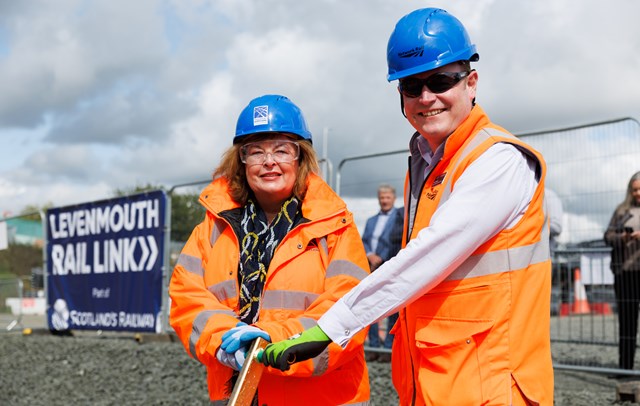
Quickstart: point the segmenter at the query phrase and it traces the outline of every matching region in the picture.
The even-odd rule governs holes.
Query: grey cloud
[[[29,156],[25,161],[23,166],[9,173],[11,181],[18,184],[37,185],[44,185],[50,182],[63,180],[66,182],[73,182],[77,184],[86,184],[103,174],[99,159],[91,149],[85,146],[66,146],[64,147],[46,148],[38,151]]]
[[[316,149],[322,153],[322,130],[329,127],[328,154],[336,169],[343,158],[405,148],[413,131],[401,114],[395,84],[386,82],[386,47],[389,34],[399,17],[416,8],[428,6],[422,1],[392,2],[385,0],[256,1],[170,1],[142,0],[128,3],[63,0],[61,1],[0,2],[0,23],[6,32],[10,53],[0,57],[0,130],[15,126],[25,131],[36,126],[49,131],[44,145],[22,167],[11,172],[12,180],[31,190],[33,184],[41,188],[44,178],[52,186],[37,192],[75,189],[85,197],[90,183],[102,185],[100,190],[155,181],[169,184],[208,177],[228,143],[240,110],[252,97],[269,92],[284,93],[301,106],[314,133]],[[466,24],[480,51],[478,101],[494,121],[515,133],[584,123],[637,114],[640,82],[634,79],[640,66],[640,29],[634,20],[640,10],[640,2],[614,0],[603,9],[600,2],[557,0],[514,2],[510,0],[467,0],[444,5]],[[387,164],[345,165],[343,181],[353,195],[371,196],[378,181],[390,178],[400,190],[406,164],[405,158]],[[59,162],[45,155],[67,155],[71,146],[84,146],[94,153],[90,159]]]
[[[181,99],[175,95],[164,92],[159,94],[158,89],[148,86],[139,89],[123,86],[122,90],[113,95],[102,95],[97,100],[85,101],[66,114],[56,116],[47,140],[53,143],[94,143],[119,144],[133,140],[149,139],[159,143],[169,135],[172,123],[196,111],[192,102]]]

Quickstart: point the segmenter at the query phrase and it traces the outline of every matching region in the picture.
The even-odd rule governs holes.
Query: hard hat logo
[[[254,107],[253,116],[253,125],[255,126],[268,124],[268,119],[269,109],[268,105],[261,105],[263,106],[258,106]]]
[[[412,49],[408,51],[399,52],[398,55],[401,58],[418,57],[422,57],[424,53],[424,46],[420,46],[422,47],[417,47]]]

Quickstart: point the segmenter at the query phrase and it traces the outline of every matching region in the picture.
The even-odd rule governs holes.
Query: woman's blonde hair
[[[226,151],[223,155],[220,163],[213,173],[213,179],[220,177],[224,177],[229,181],[230,197],[244,207],[250,194],[250,188],[246,176],[245,165],[241,160],[240,151],[242,146],[250,142],[269,139],[271,135],[277,135],[280,133],[259,133],[248,136],[239,143],[235,144]],[[306,193],[308,176],[312,173],[318,173],[319,169],[316,153],[311,143],[305,140],[300,140],[296,137],[300,150],[299,163],[293,190],[293,193],[299,201],[303,200]]]
[[[633,196],[633,182],[640,180],[640,172],[635,172],[629,180],[626,193],[625,198],[621,204],[619,204],[616,210],[618,213],[623,214],[632,207],[637,205],[635,198]]]

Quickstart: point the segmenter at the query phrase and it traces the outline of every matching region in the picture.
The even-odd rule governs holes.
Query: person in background
[[[619,368],[624,369],[633,369],[637,340],[639,308],[640,304],[640,172],[636,172],[629,180],[625,197],[622,203],[618,205],[613,214],[604,236],[605,243],[612,247],[610,267],[614,275],[614,289],[616,297],[619,327]]]
[[[225,152],[211,182],[202,192],[199,200],[206,210],[205,218],[193,231],[180,255],[170,281],[169,292],[171,299],[170,322],[189,355],[206,366],[210,401],[215,405],[226,405],[249,346],[258,336],[269,341],[280,341],[316,325],[319,317],[350,289],[368,274],[366,255],[352,216],[345,204],[318,175],[317,158],[312,146],[312,136],[300,109],[286,97],[279,95],[264,95],[251,101],[239,115],[232,147]],[[295,364],[286,372],[267,367],[262,377],[253,403],[261,405],[365,405],[370,399],[368,374],[363,349],[366,333],[363,329],[347,346],[330,345],[314,359]]]
[[[403,209],[394,207],[396,196],[395,188],[388,184],[383,184],[378,187],[378,201],[380,208],[380,212],[367,220],[362,238],[370,268],[372,272],[385,262],[397,254],[401,247],[402,241],[403,215]],[[382,347],[391,351],[394,335],[389,333],[399,315],[395,313],[386,318],[386,333]],[[381,347],[378,323],[374,323],[369,326],[368,343],[370,347],[377,348]],[[366,356],[366,361],[390,362],[390,353],[369,352]]]
[[[393,330],[392,375],[401,405],[553,405],[553,372],[550,344],[551,267],[548,230],[544,209],[546,166],[541,154],[491,121],[482,108],[475,103],[479,74],[470,66],[479,56],[465,28],[457,18],[442,9],[426,8],[412,12],[399,20],[389,40],[387,49],[388,81],[399,80],[400,108],[416,132],[410,139],[409,169],[405,183],[405,247],[343,297],[319,319],[318,324],[294,338],[269,344],[259,358],[267,365],[285,370],[293,363],[314,356],[331,343],[345,345],[366,326],[400,309],[400,315]]]

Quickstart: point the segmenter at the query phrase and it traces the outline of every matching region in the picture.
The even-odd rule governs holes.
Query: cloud
[[[11,180],[25,184],[43,184],[61,179],[75,183],[86,184],[91,182],[97,176],[101,176],[104,172],[95,162],[99,162],[98,158],[90,148],[86,146],[65,146],[61,147],[51,147],[39,150],[27,157],[25,161],[25,165],[11,173]]]
[[[350,198],[374,196],[378,182],[390,182],[401,191],[407,164],[405,156],[348,162],[338,169],[344,158],[405,149],[413,130],[401,114],[396,84],[386,82],[386,45],[397,19],[414,9],[431,5],[419,0],[391,2],[385,0],[319,1],[143,0],[128,3],[75,0],[0,2],[0,209],[16,210],[45,201],[64,204],[107,198],[116,188],[125,189],[150,183],[170,186],[208,178],[232,140],[239,111],[253,98],[264,93],[284,93],[302,108],[314,136],[314,145],[322,155],[326,144],[334,175],[340,170],[342,191]],[[635,115],[640,98],[640,81],[633,80],[640,67],[640,26],[634,22],[640,11],[640,2],[614,0],[605,6],[595,0],[519,2],[507,0],[464,0],[446,5],[467,27],[480,52],[478,101],[494,121],[515,133],[557,128]],[[571,216],[577,215],[595,186],[610,187],[610,193],[600,192],[598,199],[590,199],[589,224],[602,224],[637,162],[623,154],[615,159],[597,158],[590,166],[550,165],[550,184],[564,191]],[[550,162],[570,158],[576,143],[548,145]],[[591,142],[581,137],[579,148],[607,146],[607,142]]]
[[[174,122],[188,116],[194,112],[195,108],[190,101],[147,84],[143,82],[138,84],[129,83],[118,86],[111,91],[102,93],[97,100],[86,100],[80,105],[63,115],[56,116],[51,130],[46,141],[57,143],[97,143],[114,144],[125,143],[133,139],[152,139],[157,142],[168,136]]]

